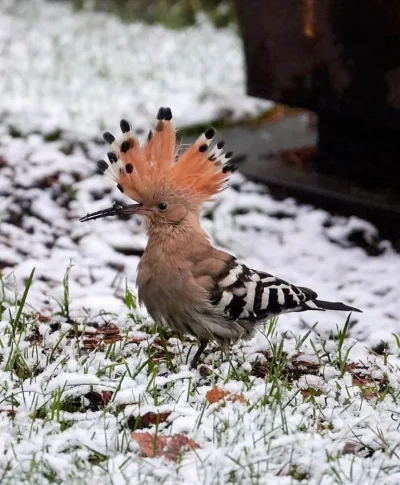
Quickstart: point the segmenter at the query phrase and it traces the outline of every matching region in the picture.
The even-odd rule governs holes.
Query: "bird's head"
[[[103,173],[113,179],[117,184],[118,189],[136,202],[136,204],[115,205],[111,208],[85,215],[80,221],[85,221],[118,214],[140,214],[148,218],[151,226],[165,227],[165,225],[176,226],[183,223],[191,216],[198,215],[202,203],[210,199],[225,187],[230,173],[235,169],[231,161],[232,153],[223,152],[224,141],[214,143],[215,131],[212,127],[208,129],[190,147],[183,151],[176,147],[176,134],[172,119],[172,114],[170,108],[159,108],[155,129],[150,131],[142,147],[132,132],[130,125],[126,120],[121,120],[122,139],[118,141],[108,131],[102,136],[111,146],[111,151],[107,153],[109,162],[101,160],[97,163]]]
[[[182,223],[189,214],[197,211],[196,207],[190,204],[190,200],[183,194],[180,194],[178,190],[172,190],[169,185],[166,186],[160,181],[159,185],[148,191],[142,191],[140,195],[136,195],[135,199],[139,203],[131,205],[132,213],[142,215],[148,218],[149,222],[152,226],[163,226],[167,224],[176,226]],[[127,189],[127,195],[133,198]]]

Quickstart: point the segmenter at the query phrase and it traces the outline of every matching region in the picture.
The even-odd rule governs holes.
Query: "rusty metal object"
[[[400,0],[251,0],[235,0],[240,28],[242,32],[246,57],[247,83],[249,94],[296,106],[304,107],[318,113],[318,149],[323,156],[316,160],[316,167],[320,172],[362,181],[366,186],[400,186],[400,166],[398,162],[398,143],[400,128]]]

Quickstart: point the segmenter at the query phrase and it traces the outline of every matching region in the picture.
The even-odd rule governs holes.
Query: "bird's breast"
[[[155,260],[147,258],[141,260],[138,270],[137,284],[138,288],[139,299],[146,307],[150,314],[154,317],[155,314],[161,315],[174,314],[178,313],[180,308],[193,300],[193,290],[190,278],[190,272],[180,265],[171,263],[167,260],[156,259]]]

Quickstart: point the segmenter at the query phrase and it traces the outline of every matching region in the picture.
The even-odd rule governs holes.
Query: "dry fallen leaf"
[[[132,432],[132,438],[139,444],[141,451],[145,456],[150,457],[155,457],[162,456],[162,453],[167,440],[167,438],[163,436],[156,436],[150,433],[146,432]]]
[[[252,369],[251,374],[254,376],[265,379],[264,378],[268,375],[269,367],[268,369],[268,364],[264,363],[256,362],[252,364]]]
[[[128,418],[127,422],[128,428],[134,431],[145,428],[149,428],[153,425],[157,425],[166,421],[171,413],[170,410],[162,413],[152,412],[145,413],[143,416],[136,416],[132,415]]]
[[[360,368],[359,364],[354,362],[347,364],[344,369],[345,369],[346,372],[350,372],[356,369]]]
[[[369,385],[373,385],[374,383],[372,379],[371,378],[367,376],[363,376],[353,373],[352,374],[352,381],[353,385],[358,386]]]
[[[168,459],[173,461],[177,461],[177,459],[182,452],[183,452],[185,448],[194,449],[201,447],[193,440],[182,434],[177,434],[172,436],[167,442],[165,449],[164,447],[163,455]]]
[[[108,404],[111,400],[113,395],[113,392],[111,391],[103,391],[101,392],[102,398],[102,400],[104,404]]]
[[[310,397],[311,395],[314,396],[320,396],[322,393],[321,389],[318,389],[310,387],[309,388],[301,390],[301,394],[306,398]]]
[[[147,432],[132,432],[132,438],[138,443],[143,454],[149,458],[163,456],[169,460],[176,461],[179,455],[183,452],[185,448],[195,449],[200,447],[195,441],[182,434],[173,435],[169,437],[161,436],[157,436]]]
[[[208,391],[206,395],[207,400],[211,404],[213,404],[227,397],[227,400],[233,402],[240,402],[244,404],[248,403],[247,402],[247,399],[241,394],[232,394],[228,391],[215,387],[214,388]]]
[[[169,416],[172,413],[168,411],[167,412],[159,413],[149,412],[145,414],[141,417],[143,424],[147,425],[158,424],[166,421]]]
[[[378,394],[376,391],[369,389],[362,389],[361,393],[363,398],[367,400],[370,400],[375,398],[379,395]]]
[[[360,446],[358,443],[350,442],[346,442],[344,446],[342,451],[343,455],[351,454],[355,454],[360,448]]]
[[[90,338],[92,339],[87,339],[83,340],[83,348],[87,350],[95,350],[98,346],[100,344],[100,340],[95,338]]]
[[[144,340],[138,337],[127,337],[126,341],[129,343],[138,343],[138,344],[142,342]]]
[[[100,334],[104,334],[105,336],[118,335],[119,335],[120,332],[118,326],[112,323],[108,323],[108,324],[104,326],[97,329],[96,333]]]
[[[235,402],[239,402],[243,404],[247,404],[248,402],[244,395],[242,394],[233,394],[227,399],[230,401]]]
[[[4,413],[7,414],[8,417],[14,418],[16,415],[16,411],[15,411],[11,409],[0,409],[0,413]]]
[[[39,323],[40,322],[47,322],[51,321],[51,316],[49,315],[47,315],[39,313],[38,316]]]
[[[207,392],[206,396],[207,400],[210,404],[213,404],[219,401],[230,394],[228,391],[215,387],[213,388]]]
[[[111,400],[113,393],[112,391],[104,391],[98,392],[93,391],[86,393],[84,396],[88,399],[90,403],[89,408],[94,410],[103,409]]]
[[[83,345],[86,350],[94,350],[103,344],[109,344],[117,342],[122,340],[123,338],[120,334],[118,327],[114,324],[111,323],[103,327],[98,328],[95,333],[91,332],[82,332],[89,337],[83,340]],[[126,337],[125,340],[128,343],[140,343],[143,339],[136,337]]]
[[[295,356],[292,360],[291,364],[295,367],[300,367],[306,369],[317,369],[320,367],[320,363],[317,361],[310,360],[309,355],[302,352],[301,352]]]
[[[116,334],[112,335],[108,335],[104,337],[103,342],[107,344],[114,343],[119,341],[123,339],[122,338],[119,334]]]

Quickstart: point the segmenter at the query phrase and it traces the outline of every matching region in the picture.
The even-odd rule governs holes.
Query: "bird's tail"
[[[302,303],[302,307],[306,310],[323,310],[321,311],[330,310],[340,311],[357,312],[363,312],[357,308],[349,306],[341,302],[332,302],[315,299],[316,300],[310,300]]]

